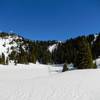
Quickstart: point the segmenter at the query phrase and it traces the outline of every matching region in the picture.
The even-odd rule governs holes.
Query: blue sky
[[[13,31],[20,34],[21,35],[30,39],[37,40],[35,39],[44,40],[54,39],[59,40],[64,40],[68,38],[75,37],[84,34],[86,35],[90,33],[100,32],[100,1],[98,0],[0,0],[0,30],[3,31],[8,32]]]

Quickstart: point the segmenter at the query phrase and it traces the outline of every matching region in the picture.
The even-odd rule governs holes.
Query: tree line
[[[58,42],[54,40],[52,41],[33,41],[23,38],[22,39],[23,43],[18,42],[20,41],[15,41],[19,43],[19,52],[17,52],[13,50],[9,55],[7,60],[5,64],[8,64],[8,59],[14,61],[16,65],[19,63],[23,64],[36,63],[36,61],[37,61],[42,64],[68,64],[73,63],[75,68],[79,69],[96,68],[96,64],[92,61],[99,57],[100,57],[100,34],[99,32],[97,37],[96,38],[94,34],[89,34],[91,35],[85,36],[85,35],[74,38],[69,39],[64,42]],[[53,44],[57,44],[57,48],[55,48],[52,52],[52,54],[48,49],[48,47]],[[5,59],[4,54],[2,54],[0,58],[0,62],[1,64],[4,63],[2,59]],[[25,48],[23,50],[23,46],[24,44]],[[7,35],[6,33],[5,35]],[[0,36],[2,36],[1,34]]]

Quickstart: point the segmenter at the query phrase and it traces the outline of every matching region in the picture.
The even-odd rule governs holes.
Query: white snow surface
[[[99,67],[100,69],[100,57],[98,58],[97,59],[92,62],[95,63],[96,63],[98,69]]]
[[[98,34],[95,34],[94,36],[94,40],[90,43],[92,44],[97,40]]]
[[[12,64],[10,65],[0,65],[0,100],[100,100],[100,69],[78,70],[69,71],[62,73],[50,73],[49,68],[53,69],[51,65],[49,65],[31,64],[27,65],[23,65],[19,64],[20,65],[15,66]]]
[[[98,36],[98,34],[96,34],[94,35],[95,39],[94,37],[94,42],[95,42]]]
[[[50,46],[49,45],[48,49],[51,53],[57,48],[57,44],[54,44]]]

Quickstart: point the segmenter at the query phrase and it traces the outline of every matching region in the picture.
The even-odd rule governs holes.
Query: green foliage
[[[78,51],[79,49],[77,59],[77,65],[78,69],[85,69],[90,68],[94,68],[92,57],[92,55],[90,47],[88,42],[86,38],[85,37],[81,37],[80,39],[79,37]]]

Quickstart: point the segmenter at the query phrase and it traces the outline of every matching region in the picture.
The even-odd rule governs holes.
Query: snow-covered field
[[[10,65],[6,66],[0,65],[0,100],[100,100],[100,69],[81,70],[77,70],[69,71],[62,73],[58,73],[57,74],[57,70],[61,70],[61,68],[53,67],[49,65],[31,64],[29,65],[16,65],[18,66]],[[55,71],[56,73],[51,73]]]

